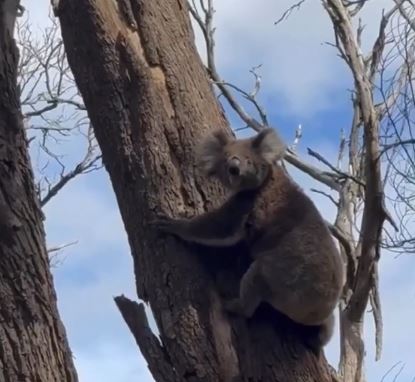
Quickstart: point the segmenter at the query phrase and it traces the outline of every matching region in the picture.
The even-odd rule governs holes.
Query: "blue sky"
[[[309,146],[331,160],[336,157],[340,128],[348,128],[350,121],[349,73],[332,48],[323,43],[332,40],[332,26],[318,1],[307,1],[300,12],[294,12],[289,20],[276,27],[273,24],[291,2],[262,0],[216,0],[217,65],[222,77],[246,89],[251,89],[253,84],[249,69],[261,63],[262,89],[259,98],[267,110],[271,124],[279,127],[282,135],[288,142],[292,141],[298,123],[303,125],[303,137],[298,151],[303,155]],[[77,178],[45,207],[47,240],[50,246],[77,241],[76,245],[65,248],[61,264],[53,270],[60,312],[66,328],[81,382],[109,382],[152,381],[144,360],[113,302],[113,296],[123,294],[136,299],[132,262],[125,232],[106,171],[101,171]],[[374,362],[373,320],[368,313],[366,322],[367,372],[369,381],[380,381],[382,377],[394,364],[401,362],[405,367],[398,380],[404,382],[411,381],[415,374],[413,344],[415,329],[412,323],[415,317],[415,257],[403,256],[396,258],[386,253],[381,260],[381,292],[384,315],[384,353],[381,361]],[[390,4],[390,0],[376,0],[369,3],[363,14],[364,20],[368,21],[364,41],[366,48],[374,39],[381,8]],[[336,211],[325,198],[310,193],[309,189],[319,185],[302,173],[293,169],[292,173],[298,182],[312,197],[328,220],[332,220]],[[42,28],[47,24],[48,0],[39,0],[35,2],[25,1],[23,5],[29,10],[34,25]],[[325,351],[331,363],[337,367],[339,338],[335,337]],[[69,159],[83,151],[76,141],[65,147]],[[231,112],[229,118],[236,128],[244,126]],[[197,43],[204,57],[203,45],[200,34],[196,32]],[[383,380],[393,381],[393,373]]]

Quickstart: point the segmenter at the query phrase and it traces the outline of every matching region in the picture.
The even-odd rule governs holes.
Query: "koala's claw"
[[[171,218],[165,215],[159,214],[153,218],[148,221],[148,224],[156,229],[161,232],[167,233],[171,232],[174,219]]]

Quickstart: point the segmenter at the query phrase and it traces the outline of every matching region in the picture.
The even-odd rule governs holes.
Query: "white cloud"
[[[274,27],[274,22],[278,19],[290,2],[289,1],[271,2],[266,0],[246,1],[243,6],[236,0],[215,2],[216,13],[215,18],[217,49],[217,62],[223,78],[240,84],[248,89],[252,87],[252,79],[248,71],[251,67],[262,64],[263,83],[262,90],[269,97],[273,97],[270,101],[279,113],[294,113],[305,115],[323,110],[331,105],[330,92],[337,89],[338,84],[344,88],[344,81],[340,85],[338,78],[344,75],[341,64],[334,56],[332,48],[321,44],[332,37],[329,21],[318,2],[306,2],[302,11],[296,12],[284,23]],[[199,40],[198,46],[204,46]]]
[[[263,99],[279,114],[290,114],[299,117],[310,117],[321,111],[327,110],[347,100],[346,87],[350,85],[350,77],[345,65],[336,55],[336,50],[324,43],[333,41],[333,30],[329,19],[322,6],[320,1],[308,1],[303,4],[300,11],[294,11],[288,19],[277,26],[273,24],[294,1],[289,0],[277,1],[261,0],[241,2],[237,0],[215,1],[215,3],[216,49],[217,63],[223,78],[249,89],[252,85],[248,70],[255,65],[262,64],[263,83],[262,87]],[[374,38],[377,30],[382,8],[390,4],[391,0],[379,0],[368,3],[363,13],[363,23],[368,22],[362,39],[366,48]],[[205,57],[203,40],[195,25],[198,49]]]

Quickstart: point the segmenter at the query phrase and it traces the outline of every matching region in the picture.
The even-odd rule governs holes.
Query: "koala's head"
[[[219,130],[206,137],[199,146],[197,152],[198,166],[209,176],[215,176],[228,188],[234,190],[240,190],[255,189],[262,185],[275,161],[284,155],[286,147],[273,129],[269,128],[263,130],[254,137],[246,139],[234,139],[230,137],[223,131]]]

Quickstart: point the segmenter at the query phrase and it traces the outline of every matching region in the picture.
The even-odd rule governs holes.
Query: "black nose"
[[[235,166],[230,166],[228,169],[229,173],[234,176],[238,176],[240,174],[240,170],[239,167]]]

